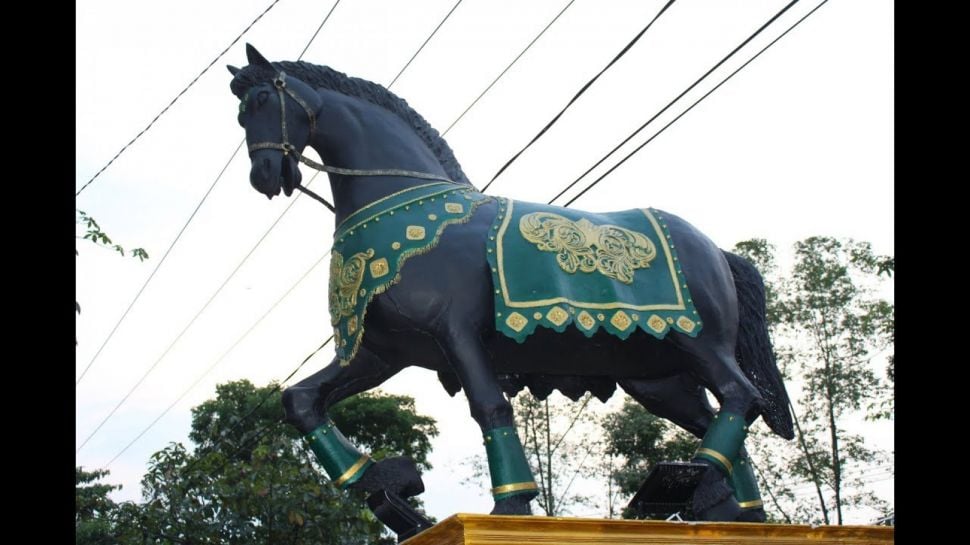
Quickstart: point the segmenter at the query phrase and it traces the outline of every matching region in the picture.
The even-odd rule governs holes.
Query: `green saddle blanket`
[[[476,208],[491,198],[476,192],[473,187],[441,182],[436,182],[412,187],[390,195],[361,208],[343,220],[335,232],[330,265],[329,308],[337,355],[342,365],[346,365],[356,354],[363,336],[367,305],[372,299],[398,281],[401,268],[409,257],[430,251],[436,244],[447,226],[468,221]]]
[[[540,325],[562,332],[572,324],[589,337],[601,328],[624,340],[638,327],[660,339],[672,328],[694,338],[701,329],[702,324],[695,309],[675,251],[661,213],[652,209],[637,209],[601,214],[499,198],[499,208],[487,241],[487,254],[493,277],[497,330],[521,343]]]

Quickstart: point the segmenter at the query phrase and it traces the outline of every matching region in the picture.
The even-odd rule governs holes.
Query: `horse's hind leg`
[[[618,380],[619,385],[635,400],[651,413],[672,422],[698,438],[703,438],[715,414],[707,399],[703,388],[686,374],[682,374],[667,378],[651,380],[636,379]]]
[[[404,458],[389,458],[376,463],[347,440],[327,416],[327,409],[343,399],[378,386],[398,372],[402,367],[386,365],[382,360],[362,346],[349,366],[341,366],[336,358],[325,368],[285,390],[283,394],[283,403],[287,422],[296,427],[307,439],[311,448],[335,485],[342,489],[353,488],[369,493],[382,489],[393,492],[402,497],[410,497],[423,492],[423,484],[414,462]]]
[[[721,405],[708,427],[694,461],[705,463],[718,470],[719,476],[710,469],[693,497],[695,514],[703,520],[735,520],[748,517],[742,515],[742,508],[755,509],[761,506],[753,500],[743,506],[733,498],[733,489],[720,476],[734,482],[736,471],[735,462],[742,459],[744,441],[749,425],[760,413],[761,396],[740,369],[734,357],[734,342],[717,343],[717,334],[722,332],[710,331],[715,334],[705,339],[683,339],[675,337],[677,344],[692,356],[690,368],[691,374],[698,382],[712,392]],[[750,485],[742,489],[749,492],[758,488],[751,473],[750,461],[745,461],[737,470],[743,465],[745,474],[739,478]]]
[[[472,328],[464,329],[454,328],[448,336],[439,340],[450,363],[466,392],[472,416],[479,425],[483,433],[492,485],[492,493],[495,504],[491,514],[531,514],[530,501],[538,495],[538,490],[514,425],[512,406],[504,396],[492,370],[486,351]]]
[[[716,413],[708,401],[705,389],[685,373],[665,379],[655,380],[622,380],[618,382],[625,391],[651,413],[670,421],[697,437],[703,439]],[[762,522],[766,519],[756,478],[750,458],[742,444],[736,458],[732,459],[731,484],[741,512],[737,520],[751,522]]]

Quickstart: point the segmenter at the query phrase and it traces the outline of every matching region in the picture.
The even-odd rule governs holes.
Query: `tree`
[[[257,388],[246,380],[218,385],[216,397],[193,408],[190,440],[196,445],[192,450],[176,442],[152,455],[143,483],[144,503],[121,505],[113,533],[122,536],[120,543],[155,544],[227,544],[311,543],[318,544],[394,543],[384,535],[383,525],[367,510],[362,494],[340,491],[324,478],[312,453],[306,449],[296,430],[282,422],[281,393],[275,384]],[[408,454],[426,468],[431,439],[437,432],[433,419],[415,414],[413,398],[381,394],[365,394],[343,401],[330,412],[350,440],[373,448],[375,458],[396,454]]]
[[[115,543],[113,535],[113,525],[112,516],[117,508],[117,504],[108,497],[109,492],[122,488],[120,485],[97,484],[96,482],[109,474],[107,470],[84,471],[82,467],[76,467],[76,516],[75,525],[76,541],[77,545],[86,544],[95,545]]]
[[[551,394],[541,401],[529,393],[523,391],[511,399],[517,428],[528,461],[539,488],[538,505],[547,516],[560,516],[570,508],[581,505],[590,506],[593,500],[581,494],[570,493],[577,477],[583,474],[584,468],[593,466],[599,454],[600,446],[594,435],[597,418],[588,408],[593,396],[587,392],[577,403],[568,402],[565,398],[553,399]]]
[[[77,239],[90,241],[96,246],[116,251],[123,256],[125,255],[125,250],[121,245],[115,244],[101,228],[95,219],[80,209],[76,209],[76,226],[80,226],[84,233],[76,236]],[[139,261],[143,261],[149,257],[147,253],[144,249],[139,247],[134,249],[130,253],[131,257],[139,259]],[[77,314],[81,314],[81,308],[79,303],[76,299],[75,308]],[[76,256],[79,254],[76,249]]]
[[[601,451],[601,442],[598,436],[598,417],[589,406],[593,396],[586,394],[575,403],[554,392],[541,401],[526,390],[508,399],[512,406],[516,428],[539,493],[534,503],[548,516],[561,516],[580,506],[591,507],[594,503],[594,498],[573,492],[578,478],[595,473]],[[485,456],[480,454],[467,461],[472,473],[464,482],[482,486],[489,478],[488,467]]]
[[[783,465],[788,474],[808,480],[813,484],[818,501],[818,511],[796,504],[792,515],[806,522],[830,521],[830,511],[834,510],[836,523],[843,524],[844,507],[868,505],[883,511],[883,503],[864,487],[865,467],[881,460],[883,454],[867,446],[862,437],[849,431],[846,422],[850,417],[867,412],[870,417],[892,418],[892,391],[876,372],[875,360],[884,355],[888,356],[887,376],[892,381],[893,365],[891,353],[894,340],[894,305],[875,296],[875,288],[885,274],[890,277],[894,271],[894,257],[874,255],[870,244],[827,237],[811,237],[795,244],[795,261],[790,276],[769,282],[769,314],[776,350],[783,368],[802,383],[803,394],[796,410],[797,451],[789,452]],[[765,240],[752,240],[737,244],[734,250],[760,265],[763,273],[775,271],[773,249]],[[774,493],[793,499],[791,483],[775,483]]]
[[[692,458],[699,444],[699,440],[665,420],[650,413],[634,400],[627,398],[620,410],[605,417],[602,425],[605,442],[605,475],[608,479],[607,502],[609,518],[613,518],[619,497],[630,498],[638,491],[652,467],[663,461],[686,461]],[[635,513],[622,509],[622,518],[636,518]]]

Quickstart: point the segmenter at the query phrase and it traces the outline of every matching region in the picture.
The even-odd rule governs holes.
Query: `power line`
[[[399,72],[387,86],[388,91],[403,73],[410,65],[412,62],[419,54],[456,9],[462,2],[464,0],[458,0],[456,3],[440,22]]]
[[[699,84],[740,50],[789,9],[800,0],[792,0],[777,13],[706,72],[649,119],[605,155],[551,200],[556,200],[625,144],[640,132],[648,125]],[[758,56],[760,52],[746,63],[703,96],[655,135],[655,137],[707,96]],[[610,172],[622,163],[625,159],[610,169]],[[568,202],[573,202],[581,193]],[[797,21],[789,30],[798,24]],[[765,49],[774,43],[773,40]],[[775,40],[776,41],[785,34],[784,33]],[[599,181],[598,179],[593,185]]]
[[[587,186],[579,193],[567,202],[565,206],[568,206],[584,194],[640,150],[674,123],[678,120],[744,68],[797,26],[816,11],[829,0],[823,0],[819,5],[814,8],[766,46],[750,59],[729,75],[714,87],[702,96],[683,112],[668,123],[650,138],[633,150],[615,165],[602,175]],[[618,148],[614,148],[607,156],[611,155]]]
[[[310,46],[317,36],[329,19],[335,9],[341,0],[337,0],[330,9],[327,14],[298,57],[298,61],[301,60],[304,55],[307,51]]]
[[[531,47],[560,17],[576,0],[570,0],[557,14],[532,40],[512,61],[472,102],[441,134],[442,138],[458,123],[505,74]]]
[[[104,467],[108,467],[146,433],[162,418],[167,414],[220,363],[287,297],[330,253],[329,249],[285,292],[226,350],[187,388],[160,414],[109,461]]]
[[[242,266],[265,239],[282,218],[289,210],[292,207],[296,200],[302,193],[296,195],[287,207],[267,230],[263,235],[229,275],[222,283],[218,289],[212,294],[208,300],[176,337],[172,342],[155,362],[142,376],[139,380],[128,392],[116,406],[112,410],[99,424],[76,450],[76,453],[80,451],[101,428],[116,412],[147,377],[151,372],[161,361],[164,357],[193,324],[215,298],[234,276]],[[450,15],[461,1],[459,1],[446,16],[441,22],[429,38],[425,40],[425,45],[429,41],[431,37]],[[398,75],[399,76],[405,71],[408,66],[414,59],[424,46],[423,44],[422,46],[401,70]],[[301,58],[306,51],[319,32],[320,28],[318,28],[301,54]],[[328,13],[324,19],[324,23],[328,20],[337,4],[335,4]],[[169,407],[154,421],[149,425],[149,429],[155,422],[171,409],[171,407]],[[315,172],[313,176],[307,184],[308,187],[320,172]],[[145,429],[139,436],[148,430]],[[296,287],[295,283],[292,289]],[[130,444],[124,448],[127,449]],[[194,387],[194,383],[190,388]],[[236,151],[237,153],[239,148],[238,147]],[[301,281],[302,277],[297,282]],[[138,440],[136,436],[135,441]],[[323,24],[321,24],[322,29]]]
[[[79,452],[127,400],[136,389],[141,385],[151,372],[155,369],[168,353],[202,314],[241,268],[249,258],[268,236],[271,231],[279,222],[290,208],[294,205],[301,194],[297,194],[273,223],[265,232],[202,306],[176,336],[162,353],[110,412],[81,444],[75,452]]]
[[[588,186],[580,193],[563,206],[568,208],[572,203],[614,170],[631,156],[638,151],[686,113],[751,62],[814,12],[829,0],[823,0],[823,2],[799,20],[726,78],[659,131],[616,165]],[[683,92],[615,148],[611,151],[586,172],[569,185],[558,194],[546,203],[551,204],[560,196],[582,178],[590,171],[602,162],[664,111],[723,63],[794,4],[799,0],[793,0],[752,35]],[[482,191],[489,186],[487,184]]]
[[[164,263],[174,247],[195,217],[197,213],[225,172],[245,142],[245,138],[243,138],[201,199],[161,258],[109,333],[82,372],[76,380],[77,387],[129,313],[155,275]]]
[[[263,11],[220,53],[174,97],[168,105],[148,123],[148,125],[118,151],[113,158],[92,176],[76,193],[76,198],[83,191],[130,146],[152,127],[155,122],[172,107],[175,103],[203,75],[221,58],[227,53],[230,48],[234,45],[267,13],[281,0],[273,0],[271,4]]]
[[[592,84],[621,58],[646,32],[654,23],[676,0],[669,0],[647,25],[599,72],[583,86],[558,114],[549,122],[521,149],[504,164],[481,190],[484,193],[501,174],[527,149],[546,133],[558,120],[566,111]]]
[[[240,142],[187,220],[160,260],[103,342],[80,375],[76,380],[76,388],[129,313],[146,288],[192,221],[197,213],[238,153],[245,142],[245,136]],[[341,1],[337,0],[331,8],[305,46],[297,60],[301,59],[331,16],[334,10]],[[276,0],[267,11],[280,0]]]
[[[253,416],[258,409],[263,406],[268,399],[282,388],[282,386],[300,370],[308,361],[328,344],[333,338],[332,334],[318,347],[304,358],[292,372],[272,389],[264,395],[258,403],[252,407],[250,411],[241,418],[237,420],[235,424],[227,430],[220,433],[220,438],[216,440],[208,450],[210,451],[214,450],[220,441],[228,437],[246,421]],[[267,424],[263,429],[252,442],[259,439],[270,428]],[[227,457],[227,461],[233,456],[241,450],[245,443],[241,442],[231,456]],[[199,453],[193,463],[197,463],[201,459],[202,453]],[[186,471],[191,468],[191,464],[186,467]]]

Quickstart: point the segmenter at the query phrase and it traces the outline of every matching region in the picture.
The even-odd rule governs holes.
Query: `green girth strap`
[[[484,439],[491,478],[493,499],[498,500],[517,495],[529,495],[534,498],[539,492],[525,456],[523,448],[514,427],[500,427],[484,432]]]
[[[342,434],[331,421],[327,421],[305,437],[311,448],[333,482],[338,488],[345,489],[358,480],[369,466],[375,462],[367,455],[360,453]]]
[[[742,509],[755,509],[763,506],[763,504],[754,473],[754,469],[750,458],[739,456],[734,463],[734,470],[732,474],[732,485],[734,489],[734,495],[739,504]]]
[[[706,433],[700,447],[695,454],[695,459],[702,459],[712,462],[727,476],[731,476],[734,470],[734,465],[732,460],[736,458],[747,433],[747,428],[744,418],[738,415],[722,411],[715,416]]]

